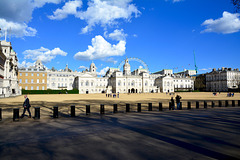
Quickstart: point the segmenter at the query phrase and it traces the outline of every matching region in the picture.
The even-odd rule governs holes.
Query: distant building
[[[172,69],[165,69],[156,73],[150,74],[147,69],[139,68],[131,72],[131,67],[129,63],[129,59],[127,57],[123,66],[123,72],[118,68],[109,68],[104,77],[98,77],[96,70],[96,66],[92,62],[89,68],[81,72],[73,71],[66,66],[64,70],[48,69],[42,64],[40,60],[36,61],[35,66],[24,68],[19,69],[19,76],[18,76],[21,89],[30,90],[45,90],[49,89],[54,90],[65,90],[79,89],[79,94],[102,93],[154,93],[165,92],[184,91],[193,90],[194,85],[192,77],[178,74],[174,75]]]
[[[181,75],[183,77],[189,76],[193,76],[196,75],[196,70],[190,70],[184,69],[184,71],[175,73],[173,74],[177,75]]]
[[[47,70],[47,89],[56,90],[64,90],[64,89],[68,90],[72,90],[73,88],[74,79],[77,75],[78,72],[73,72],[70,68],[69,70],[68,66],[67,64],[64,70],[56,71],[58,70]]]
[[[223,68],[216,70],[215,67],[212,71],[212,72],[206,74],[206,90],[209,91],[217,92],[218,91],[238,91],[240,86],[240,74],[239,69],[226,68],[222,67]]]
[[[173,70],[171,69],[164,69],[163,70],[153,73],[154,74],[166,75],[164,76],[168,75],[172,75],[173,74]]]
[[[10,42],[2,41],[0,41],[0,97],[7,97],[21,95],[21,90],[19,89],[17,76],[18,74],[18,69],[17,65],[18,63],[18,59],[16,53],[12,48],[12,46]]]
[[[165,69],[161,71],[150,74],[147,69],[140,68],[133,71],[131,71],[131,67],[128,59],[125,59],[125,63],[123,66],[123,71],[120,71],[119,68],[109,68],[104,77],[99,77],[92,71],[87,71],[79,75],[75,78],[74,85],[78,90],[79,88],[79,93],[120,93],[149,93],[170,92],[179,91],[194,90],[194,82],[193,78],[189,76],[177,75],[173,75],[173,71],[169,69]]]
[[[29,90],[46,90],[47,88],[47,73],[46,68],[45,68],[40,60],[39,60],[35,62],[35,66],[32,66],[28,68],[19,68],[19,72],[18,77],[20,89]]]

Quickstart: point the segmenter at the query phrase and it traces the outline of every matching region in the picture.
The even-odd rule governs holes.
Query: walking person
[[[172,96],[170,102],[171,100],[171,109],[174,110],[175,110],[175,106],[173,97]]]
[[[29,97],[28,99],[27,95],[24,95],[25,100],[23,104],[24,109],[23,112],[23,113],[21,117],[22,119],[24,117],[26,110],[27,110],[29,114],[28,118],[31,118],[31,114],[30,109],[31,106],[29,102]]]
[[[182,97],[178,95],[177,95],[175,99],[176,99],[177,107],[178,110],[180,110],[180,100]]]

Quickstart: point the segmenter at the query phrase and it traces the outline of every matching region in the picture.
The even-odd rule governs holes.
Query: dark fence
[[[219,107],[236,107],[236,106],[240,107],[240,100],[237,100],[237,104],[236,105],[236,100],[219,100],[217,101],[196,101],[196,109],[206,109],[211,106],[212,108]],[[125,106],[125,112],[142,112],[142,105],[141,103],[133,104],[126,103]],[[165,109],[162,102],[158,102],[158,106],[154,106],[153,103],[147,103],[147,110],[145,109],[144,111],[153,111],[154,108],[156,112],[157,111],[160,111],[167,110],[166,106],[165,105]],[[192,104],[194,104],[194,101],[184,101],[184,105],[181,101],[178,110],[182,110],[184,108],[188,110],[192,109]],[[19,113],[19,108],[14,108],[13,111],[13,121],[19,121],[20,118]],[[54,106],[53,109],[53,118],[59,118],[59,110],[58,106]],[[34,119],[40,119],[40,107],[34,107],[35,114]],[[73,105],[69,107],[71,112],[70,115],[72,117],[76,117],[76,114],[75,105]],[[118,104],[113,104],[113,109],[111,112],[107,111],[107,113],[117,113],[119,112],[118,108]],[[100,104],[100,114],[105,114],[105,108],[104,104]],[[86,105],[86,115],[90,115],[91,111],[90,110],[90,105]],[[168,110],[173,110],[176,108],[172,107],[175,105],[170,102],[169,103],[169,108]],[[3,117],[3,112],[1,107],[0,109],[0,121],[1,121]],[[216,105],[216,102],[218,102],[218,105]],[[132,105],[132,109],[131,106],[131,104]],[[119,111],[122,112],[122,111],[123,110]]]

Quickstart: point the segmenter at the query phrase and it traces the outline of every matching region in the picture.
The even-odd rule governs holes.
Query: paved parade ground
[[[12,109],[18,105],[22,106],[23,96],[12,98],[0,99],[3,114],[3,118],[0,122],[0,160],[19,159],[95,159],[109,160],[116,159],[122,160],[128,159],[132,160],[161,159],[220,159],[240,159],[240,107],[231,107],[231,100],[240,100],[238,93],[233,97],[227,97],[222,92],[220,96],[214,96],[210,93],[181,93],[184,107],[188,101],[205,100],[209,101],[225,100],[229,100],[229,107],[217,107],[204,109],[200,104],[200,109],[195,109],[195,105],[190,111],[185,108],[179,110],[169,111],[167,105],[171,96],[163,94],[120,95],[120,98],[106,98],[103,94],[91,95],[29,95],[32,107],[41,106],[41,119],[37,120],[25,117],[17,122],[12,122]],[[141,113],[134,112],[136,108],[132,108],[130,113],[121,112],[114,114],[110,112],[114,103],[124,106],[125,103],[130,103],[133,107],[139,102],[145,104]],[[56,119],[52,119],[52,106],[56,105],[61,106],[60,117]],[[109,112],[104,115],[99,115],[99,104],[109,105]],[[69,106],[75,104],[77,117],[69,117]],[[93,113],[89,115],[85,115],[84,104],[91,104]],[[165,105],[163,111],[157,111],[157,103],[161,101]],[[149,102],[153,102],[153,111],[144,110]]]
[[[122,113],[100,116],[94,115],[71,118],[48,119],[32,120],[27,119],[16,122],[0,122],[0,154],[1,160],[18,159],[82,159],[110,160],[115,159],[123,160],[128,159],[132,160],[161,159],[205,159],[236,159],[240,157],[240,108],[238,107],[218,108],[208,109],[155,112],[133,113]]]

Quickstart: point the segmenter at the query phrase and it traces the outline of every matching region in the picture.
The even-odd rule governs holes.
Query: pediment
[[[96,76],[96,75],[85,73],[81,75],[78,76],[81,78],[95,78]]]

